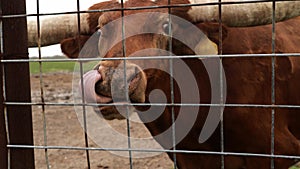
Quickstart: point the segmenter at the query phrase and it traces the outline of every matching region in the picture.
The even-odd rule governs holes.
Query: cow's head
[[[218,5],[206,7],[201,6],[193,7],[178,7],[182,4],[197,3],[203,3],[202,1],[182,0],[173,0],[170,2],[179,6],[173,8],[162,8],[143,10],[128,10],[123,13],[124,17],[143,13],[147,13],[146,17],[135,17],[135,20],[125,20],[123,31],[122,13],[117,10],[114,12],[101,12],[81,15],[81,31],[79,36],[62,41],[62,50],[69,56],[78,56],[79,50],[95,30],[97,24],[101,33],[99,41],[99,55],[104,58],[120,58],[116,60],[103,60],[96,66],[94,72],[85,76],[91,77],[94,74],[96,80],[92,87],[94,90],[92,95],[96,95],[96,101],[99,103],[106,103],[130,101],[136,103],[143,103],[149,101],[149,93],[151,89],[158,87],[167,92],[171,89],[168,84],[169,80],[162,70],[166,70],[170,63],[166,60],[127,60],[125,64],[121,58],[134,56],[162,56],[174,54],[179,55],[202,54],[216,54],[216,46],[214,42],[218,41],[219,29],[219,24],[200,24],[206,21],[216,21],[218,18]],[[222,21],[228,25],[235,26],[243,26],[269,23],[271,15],[266,19],[262,19],[256,16],[266,16],[270,11],[272,3],[261,3],[260,5],[254,4],[247,4],[243,6],[229,5],[225,5],[222,9]],[[277,9],[281,10],[278,20],[295,16],[299,10],[290,10],[290,9],[299,7],[299,2],[283,2],[277,4]],[[169,5],[167,0],[129,0],[124,3],[124,7],[163,6]],[[114,106],[101,106],[95,110],[100,111],[108,118],[120,118]],[[97,9],[120,8],[121,4],[116,1],[112,1],[104,3],[100,3],[91,7],[92,10]],[[202,30],[209,38],[202,33],[198,36],[193,34],[193,25],[183,23],[175,17],[169,16],[168,13],[181,18],[194,24]],[[74,34],[78,28],[77,23],[69,21],[66,30],[73,30],[69,34]],[[184,39],[169,38],[168,34],[179,35]],[[62,33],[64,37],[70,37],[63,28]],[[151,66],[159,69],[148,69],[144,70],[145,67],[151,67]],[[44,26],[41,28],[57,28],[54,26]],[[117,87],[119,92],[114,93]],[[213,0],[205,2],[216,2]],[[122,21],[120,22],[113,22],[116,20]],[[131,33],[132,36],[125,37]],[[286,4],[288,7],[281,7]],[[124,79],[127,83],[123,83]],[[165,85],[161,85],[164,81]],[[127,93],[128,97],[124,94]],[[49,30],[51,36],[53,36]]]
[[[166,73],[170,69],[169,60],[161,58],[156,60],[153,56],[185,55],[200,54],[217,54],[217,45],[208,39],[206,35],[193,24],[189,22],[190,18],[186,14],[189,8],[179,8],[171,10],[168,14],[168,9],[157,9],[147,10],[127,11],[122,14],[120,11],[110,12],[105,13],[100,16],[98,22],[98,31],[100,35],[98,43],[99,55],[104,59],[95,66],[94,70],[87,73],[84,79],[86,99],[95,101],[100,104],[111,103],[142,103],[149,102],[149,97],[152,90],[157,89],[163,90],[166,94],[170,102],[170,75]],[[110,119],[116,118],[121,119],[125,117],[125,110],[115,105],[96,106],[95,111],[101,113],[105,119]],[[134,57],[146,57],[148,56],[153,57],[152,59],[142,60],[144,59],[130,59]],[[155,5],[153,2],[149,2],[148,6]],[[139,106],[138,110],[146,107]],[[96,89],[94,92],[90,88]],[[129,59],[124,61],[125,57]],[[95,99],[89,98],[94,97]]]

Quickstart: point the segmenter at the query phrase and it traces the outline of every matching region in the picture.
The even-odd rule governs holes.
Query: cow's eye
[[[97,25],[95,28],[95,32],[99,30],[100,29],[100,25]]]
[[[169,30],[170,24],[169,22],[164,22],[166,23],[163,23],[162,27],[163,31],[165,34],[169,34]]]
[[[95,32],[99,37],[101,35],[101,31],[100,26],[98,26],[95,28]]]

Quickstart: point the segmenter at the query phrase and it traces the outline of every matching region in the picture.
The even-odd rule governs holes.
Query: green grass
[[[70,61],[58,62],[42,62],[41,66],[42,70],[42,73],[48,73],[65,72],[74,72],[74,70],[78,72],[79,72],[79,63],[71,60]],[[30,62],[30,73],[33,74],[38,74],[40,71],[40,63],[38,62]],[[87,63],[83,63],[83,65],[84,71],[90,70],[99,62],[91,62]],[[55,57],[56,59],[61,57]],[[47,59],[49,59],[48,57]]]
[[[45,73],[62,72],[73,72],[75,64],[75,62],[43,62],[41,68],[42,66],[42,72]],[[32,74],[36,74],[40,72],[40,64],[37,62],[31,62],[30,65],[30,73]]]

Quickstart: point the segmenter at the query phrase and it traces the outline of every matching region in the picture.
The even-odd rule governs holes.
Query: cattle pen
[[[296,58],[300,56],[300,36],[291,42],[283,36],[277,34],[277,12],[279,2],[294,2],[300,4],[300,0],[289,1],[283,0],[247,0],[225,1],[219,0],[202,2],[195,0],[182,0],[175,4],[170,0],[150,0],[140,1],[153,3],[164,1],[164,5],[125,6],[125,4],[134,0],[108,1],[109,5],[103,8],[84,10],[80,7],[80,0],[74,0],[77,9],[73,11],[48,13],[39,13],[39,0],[36,0],[36,13],[26,13],[26,0],[0,0],[0,57],[1,92],[0,113],[0,169],[67,168],[168,168],[198,168],[192,164],[186,164],[187,158],[182,157],[187,154],[196,161],[205,161],[207,156],[207,165],[200,165],[204,168],[209,166],[209,159],[217,159],[213,168],[245,168],[256,165],[251,163],[265,164],[272,169],[277,168],[288,161],[290,169],[300,169],[300,128],[294,128],[300,124],[300,100],[288,102],[289,98],[300,98],[294,94],[300,90],[300,86],[294,86],[288,81],[294,73],[299,76]],[[126,102],[104,102],[119,110],[125,119],[107,119],[93,108],[105,106],[103,102],[88,102],[89,96],[85,95],[87,83],[84,76],[89,76],[88,70],[93,69],[98,62],[123,60],[122,71],[127,72],[132,60],[145,60],[146,70],[152,68],[146,66],[147,62],[156,59],[166,60],[170,67],[163,71],[172,77],[161,83],[169,83],[170,98],[159,97],[159,102],[151,102],[151,96],[149,93],[149,103],[145,102],[131,103],[133,93],[128,97],[131,81],[124,84],[124,91],[121,86],[116,89],[124,92]],[[91,45],[105,44],[99,38],[99,25],[104,27],[100,21],[94,24],[93,32],[86,32],[82,16],[102,13],[100,19],[105,14],[109,15],[114,12],[120,12],[120,42],[123,55],[131,46],[123,40],[130,37],[125,37],[124,18],[128,19],[126,12],[147,10],[166,9],[168,21],[161,26],[167,35],[167,52],[159,56],[152,55],[153,50],[143,49],[133,54],[149,54],[149,57],[134,56],[121,58],[105,57],[93,57],[105,53],[107,49],[96,51],[86,47],[81,43],[97,42]],[[224,6],[242,5],[254,5],[258,3],[270,3],[269,24],[269,29],[268,50],[258,49],[263,52],[228,53],[224,48],[233,46],[223,44],[225,40],[224,36],[231,33],[224,30],[222,12]],[[171,18],[172,12],[176,9],[207,6],[216,8],[219,14],[208,23],[214,22],[217,33],[212,35],[217,46],[216,53],[208,53],[200,54],[204,49],[196,45],[194,55],[190,54],[175,56],[177,46],[173,46],[172,38],[178,35],[170,33],[175,26],[169,20],[176,20],[177,16]],[[268,67],[270,74],[266,77],[268,89],[263,88],[257,91],[267,91],[258,95],[252,96],[255,101],[240,100],[237,104],[230,98],[230,94],[235,92],[230,88],[227,92],[226,84],[230,85],[230,74],[224,74],[223,60],[229,58],[251,58],[270,59]],[[183,102],[185,94],[180,94],[182,103],[176,100],[177,90],[176,86],[185,87],[181,82],[186,82],[189,77],[185,76],[183,80],[176,76],[178,72],[173,66],[182,62],[173,62],[174,59],[203,59],[209,77],[211,71],[216,82],[211,82],[210,86],[216,86],[216,100],[209,102]],[[261,110],[268,113],[265,120],[259,116],[255,116],[252,129],[248,128],[243,133],[260,132],[257,124],[266,124],[267,129],[260,133],[268,136],[261,138],[251,138],[254,142],[260,140],[267,141],[268,149],[261,145],[256,146],[264,150],[260,151],[246,147],[251,141],[241,145],[241,149],[232,148],[227,133],[237,131],[223,127],[229,125],[222,118],[229,113],[223,110],[235,109],[244,111]],[[75,32],[74,45],[76,49],[70,52],[66,52],[69,46],[65,48],[63,39],[72,37],[67,35],[56,42],[45,42],[44,36],[51,40],[51,33],[47,34],[43,32],[42,21],[46,18],[73,15],[77,23],[74,28],[65,30]],[[189,126],[190,120],[184,121],[183,125],[176,123],[182,113],[177,109],[178,107],[196,109],[202,107],[217,111],[215,115],[207,116],[213,119],[207,129],[211,131],[206,138],[201,138],[200,131],[190,135],[193,125],[185,131],[179,127]],[[162,106],[169,107],[171,113],[168,117],[171,123],[167,128],[170,133],[162,137],[157,137],[160,126],[155,126],[155,130],[149,130],[151,121],[143,120],[144,115],[138,116],[136,112],[129,116],[132,107],[149,107],[151,113],[154,109],[159,111]],[[43,53],[42,47],[61,42],[63,52],[70,57],[70,53],[78,56],[74,58],[61,57],[47,58],[47,53]],[[182,132],[186,132],[184,136],[191,135],[196,138],[200,145],[211,139],[217,148],[209,146],[191,147],[180,143],[185,138],[177,139]],[[278,144],[278,138],[285,134],[279,133],[276,128],[285,122],[289,123],[284,130],[288,132],[287,137],[292,137],[297,141],[284,145]],[[45,66],[50,63],[58,64],[65,63],[71,63],[71,71],[45,72]],[[276,37],[280,37],[284,44],[299,44],[299,48],[283,51],[277,51],[277,46],[281,49],[282,44],[276,43]],[[284,95],[276,88],[281,85],[293,88],[294,92]],[[204,61],[210,58],[215,59],[217,73],[206,65]],[[33,46],[37,47],[38,58],[29,58],[28,48]],[[294,117],[281,116],[287,120],[283,122],[278,119],[280,110],[285,114],[293,113]],[[30,32],[29,24],[28,19],[34,20],[35,33]],[[266,80],[262,78],[249,76],[242,79],[249,79],[254,82]],[[285,64],[290,64],[287,71],[277,68]],[[187,96],[189,100],[202,97],[201,90],[198,96]],[[128,82],[128,73],[122,73],[123,81]],[[161,33],[150,29],[145,32],[143,27],[142,33]],[[279,71],[291,73],[288,78]],[[38,72],[31,72],[34,63]],[[243,126],[236,126],[232,124],[228,126],[244,129]],[[183,35],[179,34],[176,40],[181,40]],[[181,24],[185,24],[185,20],[178,19]],[[114,8],[113,4],[118,2],[119,6]],[[249,93],[256,89],[249,87]],[[191,123],[196,123],[197,115]],[[268,98],[269,100],[258,99],[262,97]],[[283,59],[287,57],[294,58],[290,60]],[[294,18],[300,16],[300,7],[299,12]],[[258,66],[265,65],[259,61]],[[243,141],[243,139],[231,138],[236,140]],[[282,95],[287,98],[277,98]],[[181,113],[175,115],[176,110]],[[201,27],[204,31],[206,25]],[[132,37],[142,32],[135,33]],[[179,67],[184,69],[185,65]],[[118,33],[113,32],[113,36]],[[232,69],[232,73],[237,69]]]

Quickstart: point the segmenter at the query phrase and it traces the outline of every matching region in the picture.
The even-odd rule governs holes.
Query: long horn
[[[81,34],[82,35],[90,35],[94,32],[96,27],[98,24],[98,19],[102,12],[94,12],[90,13],[80,14],[80,33],[78,27],[78,18],[77,14],[69,14],[53,17],[45,18],[41,20],[40,29],[40,36],[41,34],[40,45],[45,46],[60,43],[61,40]],[[38,46],[39,42],[38,37],[37,24],[36,20],[34,21],[28,21],[28,41],[29,47],[34,47]],[[110,9],[115,8],[120,8],[120,3],[115,0],[99,0],[100,2],[91,6],[88,10]]]
[[[222,4],[222,22],[229,26],[233,26],[237,27],[248,26],[263,25],[272,23],[273,2],[248,3],[246,3],[250,0],[222,0],[223,3],[230,2],[246,2],[245,4]],[[199,6],[193,6],[188,12],[188,13],[194,22],[213,21],[219,21],[219,9],[218,5],[204,6]],[[276,2],[275,13],[275,22],[281,21],[298,16],[300,15],[300,1],[283,1],[281,2]],[[217,3],[219,0],[189,0],[191,4]]]
[[[38,35],[38,30],[37,21],[35,20],[30,20],[27,22],[28,32],[28,46],[30,47],[34,47],[38,46],[38,42],[41,46],[45,46],[59,43],[62,40],[66,38],[74,36],[80,34],[89,34],[90,30],[89,25],[87,20],[88,14],[80,14],[80,31],[79,33],[77,14],[68,14],[64,15],[44,18],[43,17],[40,21],[40,42],[39,43]]]

